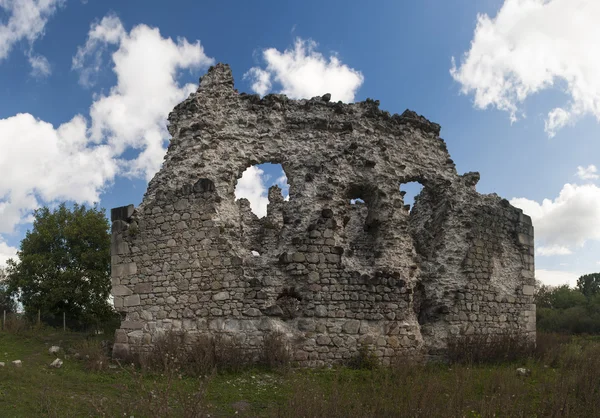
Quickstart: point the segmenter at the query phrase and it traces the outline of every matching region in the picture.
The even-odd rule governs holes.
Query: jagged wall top
[[[351,184],[371,183],[378,188],[397,190],[400,183],[416,180],[427,186],[448,186],[459,178],[444,142],[439,136],[440,126],[409,110],[399,115],[380,110],[378,101],[369,99],[356,103],[331,102],[329,94],[307,100],[292,100],[282,94],[250,95],[236,91],[230,67],[225,64],[216,64],[201,78],[198,90],[177,106],[169,115],[169,131],[173,137],[162,170],[150,183],[146,198],[152,198],[158,189],[174,192],[187,184],[194,184],[198,178],[212,178],[217,188],[232,194],[237,180],[248,166],[267,162],[281,163],[287,175],[291,188],[289,197],[306,192],[306,180],[321,174],[330,178],[333,171],[345,171],[343,177]]]

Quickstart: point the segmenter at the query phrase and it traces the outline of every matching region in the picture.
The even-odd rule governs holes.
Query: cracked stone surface
[[[281,332],[299,365],[314,366],[343,362],[365,345],[386,363],[395,356],[443,355],[450,336],[518,332],[525,338],[535,338],[533,226],[529,217],[495,194],[483,195],[476,191],[479,173],[458,174],[440,133],[440,126],[409,110],[399,115],[380,110],[378,101],[370,100],[354,104],[332,103],[329,95],[296,101],[275,93],[261,97],[236,92],[230,67],[219,63],[202,76],[198,90],[176,107],[169,116],[170,145],[161,170],[152,178],[140,207],[126,206],[112,210],[112,273],[114,304],[124,317],[113,348],[116,356],[150,349],[158,337],[167,330],[186,331],[189,336],[227,334],[247,350],[259,350],[266,334]],[[247,199],[235,200],[234,188],[247,167],[268,162],[281,164],[289,181],[289,201],[285,201],[278,186],[270,187],[267,216],[259,219],[251,211]],[[400,184],[415,181],[424,186],[411,209],[405,204]],[[350,204],[350,199],[361,199],[365,203]]]

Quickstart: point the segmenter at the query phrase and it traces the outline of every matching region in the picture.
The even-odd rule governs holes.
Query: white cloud
[[[12,247],[7,244],[0,239],[0,268],[6,265],[6,261],[11,258],[15,259],[16,258],[16,254],[18,249],[14,247]]]
[[[577,169],[577,175],[580,179],[585,180],[595,180],[599,178],[600,177],[597,173],[597,169],[595,165],[590,165],[586,168],[587,167],[578,166]]]
[[[582,274],[577,272],[568,271],[554,270],[536,269],[535,276],[539,280],[544,284],[551,286],[558,286],[566,284],[572,287],[576,286],[577,280]]]
[[[93,86],[95,82],[94,77],[100,70],[102,66],[102,56],[109,44],[118,44],[122,38],[126,36],[126,32],[119,18],[113,14],[109,14],[103,18],[100,22],[93,23],[89,32],[87,40],[84,46],[80,46],[72,60],[72,68],[80,72],[79,83],[85,87],[89,87]]]
[[[11,233],[15,225],[25,220],[28,213],[39,206],[40,201],[70,200],[91,203],[99,201],[99,194],[106,182],[113,179],[117,171],[116,163],[112,158],[112,152],[108,146],[100,145],[89,147],[90,141],[86,136],[86,120],[81,116],[76,116],[70,121],[55,129],[51,124],[35,119],[31,114],[20,114],[6,119],[0,119],[0,147],[6,151],[0,154],[0,167],[3,167],[3,174],[0,178],[0,196],[5,196],[0,201],[0,233]]]
[[[565,184],[558,197],[553,200],[549,199],[544,199],[541,204],[535,201],[524,198],[513,198],[509,203],[520,208],[527,214],[531,216],[535,231],[536,242],[539,242],[551,249],[565,248],[570,249],[576,246],[581,247],[589,240],[600,240],[600,188],[592,184],[581,185]]]
[[[39,55],[35,55],[31,54],[27,57],[32,68],[31,75],[37,78],[41,78],[49,76],[51,73],[51,67],[46,57]]]
[[[264,95],[270,90],[274,81],[281,86],[280,92],[292,98],[309,98],[330,92],[334,101],[352,102],[357,91],[364,81],[362,73],[343,64],[337,56],[333,55],[327,58],[315,50],[317,45],[314,41],[297,38],[293,49],[286,49],[283,53],[274,48],[269,48],[262,51],[262,56],[266,64],[266,68],[253,67],[243,77],[252,81],[252,90],[259,94]]]
[[[0,120],[0,165],[3,169],[0,179],[0,234],[12,232],[16,225],[30,222],[30,212],[41,205],[64,200],[89,203],[98,201],[103,190],[119,174],[142,176],[148,179],[158,170],[165,154],[166,118],[171,109],[196,88],[191,84],[180,86],[176,79],[179,70],[205,67],[214,61],[205,55],[199,42],[192,44],[181,38],[176,42],[161,36],[158,30],[139,24],[129,32],[114,30],[115,20],[104,19],[91,27],[90,37],[102,40],[95,43],[87,42],[80,55],[82,71],[86,69],[85,61],[88,56],[96,57],[96,48],[103,48],[105,44],[116,43],[116,50],[112,56],[118,83],[105,95],[97,96],[90,109],[89,119],[79,115],[57,127],[40,120],[29,114],[20,114]],[[132,150],[140,151],[137,158],[126,160],[123,154]],[[102,28],[103,21],[108,27]]]
[[[263,170],[255,166],[251,166],[244,171],[241,178],[238,181],[235,190],[236,201],[238,199],[245,198],[249,200],[252,211],[254,213],[260,218],[266,216],[267,212],[267,206],[269,202],[268,197],[268,191],[264,181],[265,176]]]
[[[117,78],[117,85],[110,89],[109,95],[100,97],[91,105],[90,114],[92,122],[90,130],[91,138],[96,142],[107,141],[118,155],[130,147],[143,150],[137,158],[127,163],[127,173],[131,175],[142,176],[149,180],[160,167],[166,150],[164,142],[169,137],[166,127],[166,117],[173,107],[184,99],[197,88],[195,84],[179,85],[176,79],[179,70],[205,68],[214,63],[213,59],[206,56],[200,42],[191,44],[185,39],[178,39],[177,44],[169,38],[163,38],[157,29],[142,25],[135,26],[129,34],[122,33],[112,19],[102,19],[109,27],[101,30],[97,25],[91,28],[90,36],[108,43],[118,42],[119,47],[112,57]],[[87,41],[80,59],[95,54],[95,49]],[[101,43],[93,45],[101,47]]]
[[[283,196],[285,201],[289,201],[289,186],[287,177],[284,172],[284,174],[277,178],[275,182],[275,184],[279,186],[281,188],[282,196]]]
[[[13,48],[19,42],[24,40],[29,43],[29,60],[33,69],[33,73],[37,75],[40,71],[40,59],[32,59],[32,51],[33,43],[39,38],[43,36],[46,24],[49,18],[56,12],[57,8],[65,2],[64,0],[0,0],[0,9],[4,11],[8,18],[0,23],[0,61],[6,59]]]
[[[271,74],[267,71],[261,69],[257,67],[254,67],[244,74],[243,78],[247,79],[252,81],[251,88],[252,90],[262,96],[266,94],[270,91],[272,86],[271,79]]]
[[[522,102],[528,97],[540,91],[564,84],[569,100],[561,106],[549,111],[545,128],[549,136],[554,136],[556,131],[586,114],[592,114],[600,121],[600,55],[595,53],[600,37],[600,2],[596,0],[506,0],[496,16],[492,18],[486,14],[478,15],[477,24],[470,49],[464,56],[458,69],[453,61],[451,72],[453,78],[461,84],[461,91],[466,94],[474,93],[475,106],[482,109],[493,106],[510,113],[512,121],[517,119]]]
[[[573,252],[568,248],[564,246],[557,245],[553,245],[547,247],[541,246],[536,249],[536,255],[541,256],[569,255]]]

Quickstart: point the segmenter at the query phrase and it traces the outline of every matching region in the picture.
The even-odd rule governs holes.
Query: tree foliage
[[[0,314],[3,312],[11,313],[15,313],[17,309],[17,304],[15,299],[13,298],[9,289],[8,279],[8,275],[4,267],[0,267]]]
[[[62,317],[63,311],[71,321],[75,319],[82,326],[94,324],[114,315],[114,311],[108,302],[110,291],[110,244],[109,223],[101,209],[82,206],[75,204],[71,210],[62,204],[52,212],[48,207],[44,207],[35,211],[33,227],[22,240],[18,254],[18,260],[9,260],[8,269],[10,290],[17,295],[25,310],[26,314],[33,315],[39,311],[45,316]]]
[[[600,293],[600,273],[590,273],[582,276],[578,278],[577,283],[577,289],[583,294],[587,297],[590,297],[599,293]]]
[[[537,322],[538,328],[545,331],[571,333],[579,334],[584,333],[600,333],[600,293],[598,289],[600,282],[600,273],[593,273],[579,277],[576,288],[571,288],[567,285],[552,287],[540,283],[536,286],[535,301],[537,308]]]

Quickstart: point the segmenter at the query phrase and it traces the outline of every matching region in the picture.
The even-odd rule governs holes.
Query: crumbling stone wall
[[[522,333],[524,339],[535,337],[533,230],[530,218],[496,195],[480,195],[475,189],[479,174],[458,175],[439,132],[441,127],[410,111],[393,115],[378,108],[379,102],[371,100],[354,104],[332,103],[329,95],[298,101],[276,94],[261,97],[236,92],[229,66],[218,64],[201,78],[199,89],[169,114],[170,145],[162,168],[150,182],[141,206],[113,209],[112,281],[115,308],[124,315],[114,348],[115,355],[147,350],[165,330],[185,330],[189,336],[225,334],[248,350],[258,350],[267,332],[282,332],[300,365],[332,364],[354,356],[361,344],[367,346],[386,363],[394,355],[443,354],[449,336],[476,333],[491,335],[508,330]],[[284,201],[277,185],[269,190],[268,216],[259,219],[252,213],[247,199],[235,201],[234,189],[245,168],[265,162],[281,163],[290,184],[289,201]],[[404,202],[400,184],[416,180],[424,186],[411,211]],[[350,199],[361,199],[364,203],[351,204]]]

